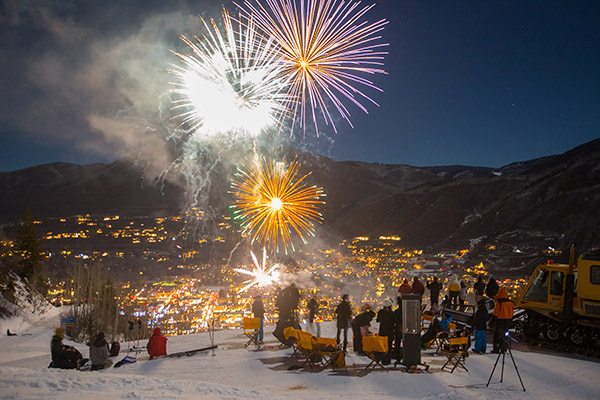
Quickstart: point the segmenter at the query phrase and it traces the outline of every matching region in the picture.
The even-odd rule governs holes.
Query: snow
[[[265,331],[266,345],[258,351],[252,347],[244,349],[245,338],[240,330],[216,331],[215,342],[220,346],[212,356],[212,352],[188,357],[147,360],[147,355],[142,353],[137,363],[100,371],[86,372],[46,368],[50,361],[50,339],[60,320],[56,312],[50,312],[47,317],[27,327],[15,329],[19,336],[5,337],[6,326],[13,331],[11,323],[17,320],[0,321],[4,331],[0,339],[0,399],[7,399],[198,399],[229,399],[233,400],[264,399],[437,399],[584,399],[596,398],[600,363],[534,352],[512,351],[527,392],[523,392],[510,357],[505,358],[503,383],[500,383],[501,358],[489,388],[485,386],[497,357],[491,354],[481,355],[471,354],[465,363],[470,372],[456,371],[452,374],[440,370],[445,358],[433,355],[431,350],[422,352],[422,360],[429,364],[431,373],[411,374],[403,372],[400,367],[386,372],[377,369],[369,374],[355,373],[366,366],[367,358],[354,355],[350,349],[347,360],[350,370],[339,372],[303,369],[289,371],[288,367],[296,364],[291,349],[280,349],[277,340],[270,334],[274,327],[268,326]],[[168,352],[175,352],[203,347],[210,344],[208,333],[168,338]],[[335,337],[335,324],[328,322],[322,324],[323,337]],[[65,339],[65,343],[76,346],[87,357],[87,347]],[[127,343],[123,343],[119,357],[114,362],[126,356]]]

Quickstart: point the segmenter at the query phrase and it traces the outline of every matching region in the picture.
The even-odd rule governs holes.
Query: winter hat
[[[61,339],[64,338],[64,331],[62,327],[57,327],[55,331],[55,336],[57,336],[61,338]]]
[[[389,299],[385,299],[383,303],[384,307],[391,307],[392,305],[392,301]]]

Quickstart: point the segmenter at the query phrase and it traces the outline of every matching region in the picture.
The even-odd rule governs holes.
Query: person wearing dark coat
[[[263,301],[261,296],[257,295],[254,299],[252,306],[252,312],[255,318],[259,318],[260,320],[259,341],[262,345],[264,338],[264,315],[265,313]]]
[[[348,337],[348,329],[351,323],[352,311],[350,303],[348,294],[344,294],[340,303],[336,308],[335,312],[337,316],[337,327],[336,344],[340,345],[340,334],[343,330],[344,334],[343,349],[344,353],[345,353],[347,349]]]
[[[315,321],[317,315],[319,310],[319,304],[317,300],[313,297],[312,297],[307,306],[309,313],[309,327],[310,325],[312,331],[315,332],[314,326],[316,325],[316,337],[320,337],[321,332],[320,331],[320,323]]]
[[[473,289],[475,293],[475,299],[476,303],[480,303],[479,302],[482,298],[485,292],[485,289],[486,285],[481,275],[479,275],[476,282],[473,286]]]
[[[64,335],[63,329],[59,327],[56,330],[51,342],[51,350],[52,360],[50,367],[54,368],[69,369],[75,369],[82,365],[84,360],[80,352],[71,346],[65,345],[62,342]]]
[[[437,276],[434,276],[433,281],[427,283],[427,287],[430,291],[430,304],[431,306],[436,305],[438,305],[441,286],[437,278]]]
[[[147,350],[149,355],[150,355],[150,359],[163,355],[167,354],[166,346],[167,338],[161,334],[161,329],[158,327],[156,327],[153,332],[153,335],[149,339],[147,346]]]
[[[499,290],[499,286],[496,280],[492,277],[490,277],[489,281],[486,287],[485,292],[488,298],[494,299],[497,294],[498,294]]]
[[[362,335],[361,328],[369,326],[371,321],[375,316],[375,312],[369,309],[359,314],[352,320],[353,340],[354,352],[359,354],[363,354],[362,347]]]
[[[105,339],[105,335],[104,332],[99,332],[93,343],[90,344],[89,355],[90,353],[90,359],[92,362],[92,369],[97,370],[107,368],[112,365],[112,361],[110,358],[109,346]]]
[[[479,354],[483,354],[486,352],[487,342],[486,334],[487,328],[487,322],[489,313],[485,305],[485,300],[481,299],[478,303],[477,310],[474,317],[473,324],[474,332],[474,336],[475,342],[473,351]]]
[[[391,362],[391,358],[393,350],[393,343],[395,338],[396,328],[397,323],[395,315],[391,308],[392,306],[392,301],[389,299],[385,299],[383,304],[383,308],[378,312],[376,320],[379,324],[379,336],[384,336],[388,338],[388,352],[383,361],[384,364],[388,364]]]
[[[425,289],[423,284],[416,276],[413,278],[412,293],[413,294],[414,294],[422,296],[424,293]]]

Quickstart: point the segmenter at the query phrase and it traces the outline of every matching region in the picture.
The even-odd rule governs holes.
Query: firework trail
[[[321,187],[304,185],[303,181],[310,173],[297,179],[299,164],[296,160],[286,167],[285,160],[280,162],[255,159],[250,165],[247,170],[239,169],[232,183],[232,193],[235,199],[232,207],[234,211],[234,219],[241,220],[242,232],[252,237],[252,243],[257,242],[265,246],[270,246],[278,251],[280,245],[287,254],[288,249],[294,250],[292,238],[293,231],[306,243],[306,234],[314,235],[314,222],[322,222],[322,215],[318,207],[326,203],[320,199],[325,195]]]
[[[385,52],[380,50],[388,43],[377,43],[382,38],[379,34],[387,23],[385,19],[372,23],[361,20],[374,5],[359,7],[360,1],[316,0],[265,0],[267,7],[263,6],[258,0],[244,0],[244,6],[239,6],[246,17],[255,20],[258,28],[267,36],[274,39],[279,46],[278,50],[289,97],[284,104],[292,113],[294,123],[299,116],[299,124],[306,132],[306,118],[311,118],[318,134],[318,115],[337,132],[333,116],[326,104],[331,103],[337,111],[352,127],[350,112],[342,100],[349,101],[368,114],[366,107],[362,105],[361,100],[367,100],[378,106],[378,104],[354,86],[364,86],[379,91],[383,91],[363,75],[386,74],[382,68]]]
[[[279,281],[279,271],[277,271],[280,265],[276,264],[267,270],[266,263],[267,258],[266,253],[266,248],[263,248],[263,259],[261,265],[252,251],[250,251],[254,264],[254,268],[252,271],[240,268],[234,269],[235,271],[249,275],[254,277],[254,278],[245,282],[247,284],[237,293],[242,293],[253,286],[265,287]]]
[[[197,132],[205,136],[213,137],[220,134],[256,136],[262,131],[278,124],[287,114],[286,104],[290,104],[289,95],[283,92],[284,84],[278,52],[272,38],[267,39],[255,32],[253,18],[245,18],[243,23],[239,21],[235,24],[227,12],[223,10],[224,33],[220,30],[215,21],[211,19],[210,25],[202,18],[206,34],[193,40],[180,36],[192,54],[185,54],[173,51],[180,59],[182,65],[173,65],[172,73],[180,79],[172,84],[171,92],[181,96],[173,100],[173,110],[178,113],[174,118],[179,119],[189,132]]]

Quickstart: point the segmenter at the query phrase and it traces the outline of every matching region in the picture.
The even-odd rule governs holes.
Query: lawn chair
[[[299,357],[299,353],[297,348],[298,338],[298,330],[291,326],[284,328],[283,333],[286,340],[290,343],[293,350],[293,352],[292,356],[297,358]]]
[[[260,327],[260,318],[246,318],[246,316],[243,320],[243,325],[244,335],[250,340],[245,344],[244,348],[246,348],[253,343],[258,349],[260,346],[258,339]]]
[[[439,354],[443,351],[443,346],[447,344],[447,339],[455,336],[456,332],[457,325],[454,323],[450,322],[446,331],[442,331],[437,334],[435,342],[436,344],[436,350],[435,354]]]
[[[384,358],[388,351],[388,336],[369,335],[362,338],[363,350],[371,360],[370,364],[364,369],[368,372],[373,371],[379,365],[383,370],[387,372],[388,370],[381,362],[383,358]]]
[[[468,356],[469,336],[461,336],[463,337],[448,338],[444,344],[442,350],[442,354],[447,357],[447,361],[441,368],[443,371],[446,367],[451,368],[449,372],[453,373],[455,369],[459,367],[468,372],[468,370],[465,365],[465,361]]]
[[[313,344],[316,344],[316,340],[312,334],[299,330],[296,331],[298,340],[297,344],[297,348],[300,353],[305,357],[305,361],[302,364],[303,367],[308,365],[311,369],[321,363],[322,357],[319,351],[314,348]]]
[[[336,339],[332,338],[314,337],[313,347],[314,351],[320,353],[321,362],[324,368],[325,369],[331,367],[334,371],[337,368],[342,368],[346,369],[344,353],[340,347],[336,345]]]

